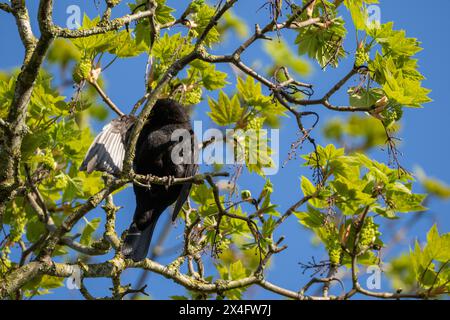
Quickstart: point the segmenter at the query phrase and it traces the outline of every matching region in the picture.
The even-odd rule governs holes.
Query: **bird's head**
[[[190,117],[188,111],[184,106],[173,100],[169,99],[159,99],[154,106],[151,111],[148,121],[153,124],[158,125],[172,124],[181,123],[185,123],[190,122]]]

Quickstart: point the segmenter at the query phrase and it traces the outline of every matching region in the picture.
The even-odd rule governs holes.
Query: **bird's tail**
[[[131,259],[134,261],[140,261],[146,258],[149,250],[150,244],[157,219],[154,219],[144,230],[140,230],[135,222],[132,223],[129,228],[122,247],[122,253],[126,259],[127,258]]]

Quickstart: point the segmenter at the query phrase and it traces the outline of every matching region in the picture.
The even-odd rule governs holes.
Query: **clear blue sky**
[[[407,30],[407,36],[418,38],[422,43],[423,51],[418,54],[420,69],[426,77],[425,86],[432,89],[431,97],[434,101],[420,110],[412,109],[405,112],[401,136],[403,140],[401,150],[404,154],[401,162],[406,168],[411,169],[418,165],[424,168],[429,175],[450,183],[450,171],[447,166],[450,158],[449,138],[449,127],[450,115],[449,102],[450,82],[449,78],[450,70],[448,32],[447,20],[450,9],[450,2],[445,0],[435,0],[426,5],[420,0],[401,0],[391,1],[381,0],[382,22],[394,21],[395,27]],[[297,291],[309,278],[302,274],[298,262],[307,262],[313,255],[319,260],[324,257],[322,249],[311,247],[310,241],[311,235],[299,227],[298,223],[292,217],[276,234],[285,236],[289,248],[281,254],[277,255],[268,273],[268,278],[277,284]],[[107,91],[111,97],[123,110],[127,110],[142,94],[145,59],[141,57],[117,62],[106,73]],[[271,180],[277,188],[272,201],[279,204],[281,212],[289,207],[300,194],[299,176],[309,174],[305,168],[301,167],[299,161],[292,161]],[[2,36],[0,52],[0,70],[10,70],[22,62],[23,52],[13,19],[4,13],[0,13],[0,28]],[[337,69],[324,73],[313,62],[314,72],[305,80],[316,84],[316,92],[318,96],[345,74],[353,62],[349,59]],[[267,22],[267,10],[256,11],[266,0],[240,0],[234,12],[246,20],[251,31],[254,24]],[[154,298],[166,298],[171,295],[184,294],[184,289],[157,275],[150,275],[148,284],[150,292]],[[124,230],[128,225],[134,210],[134,196],[129,188],[114,199],[116,203],[126,207],[120,211],[118,218],[119,231]],[[55,1],[54,17],[56,22],[63,25],[67,17],[65,12],[68,5],[76,4],[91,17],[97,14],[93,1],[73,1]],[[450,232],[450,219],[449,215],[450,203],[435,201],[429,206],[439,224],[441,232]],[[296,127],[293,119],[286,119],[280,134],[281,140],[281,161],[286,158],[291,142],[295,141]],[[401,248],[406,251],[414,239],[423,240],[426,232],[435,220],[426,217],[422,223],[411,231]],[[263,67],[270,62],[258,45],[254,45],[243,57],[248,62],[259,61]],[[239,182],[240,186],[252,190],[256,195],[261,187],[262,179],[243,176]],[[107,293],[104,288],[110,288],[110,283],[105,280],[91,280],[87,282],[93,293],[101,296]],[[182,226],[178,224],[173,228],[166,247],[172,247],[181,241]],[[59,288],[51,298],[81,298],[78,292]],[[204,114],[209,108],[204,101],[197,107],[194,119],[208,121]],[[229,37],[228,41],[216,52],[229,53],[239,40]],[[269,298],[274,296],[258,289],[252,289],[247,297],[258,298]],[[133,282],[140,273],[131,269],[124,274],[123,283]],[[347,39],[346,45],[349,50],[354,47],[354,34],[349,27],[350,32]],[[338,94],[334,99],[335,104],[348,102],[344,89],[342,94]],[[335,115],[321,109],[321,124]],[[388,161],[386,152],[378,151],[373,154],[380,161]],[[27,1],[32,8],[30,16],[35,17],[37,1]],[[168,0],[168,4],[179,8],[185,1]],[[168,263],[173,256],[160,259],[160,263]],[[383,289],[389,290],[388,283],[383,280]],[[104,123],[93,125],[97,131]],[[286,37],[292,44],[293,33]],[[117,15],[125,14],[125,10],[118,10]],[[229,72],[229,67],[221,66],[222,70]],[[347,13],[343,10],[342,15],[348,19]],[[229,81],[234,83],[234,76],[230,76]],[[93,212],[89,217],[98,214]],[[157,229],[161,230],[161,222]],[[34,29],[38,29],[34,22]]]

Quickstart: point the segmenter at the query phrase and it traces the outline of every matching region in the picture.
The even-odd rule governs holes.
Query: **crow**
[[[199,168],[195,163],[197,152],[196,140],[192,129],[190,117],[186,107],[170,99],[159,99],[154,106],[138,138],[133,165],[136,174],[178,178],[194,176]],[[151,184],[147,187],[133,183],[136,207],[132,223],[128,229],[121,251],[124,256],[138,262],[146,258],[155,226],[161,214],[171,205],[175,203],[172,219],[175,220],[189,194],[191,187],[191,183],[169,185],[161,185]],[[103,128],[91,145],[80,168],[89,173],[95,170],[117,175],[121,172],[126,149],[133,129],[135,118],[131,116],[123,116],[114,120]]]

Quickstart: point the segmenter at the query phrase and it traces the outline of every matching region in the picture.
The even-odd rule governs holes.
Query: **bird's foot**
[[[170,175],[168,176],[167,177],[167,183],[165,187],[166,187],[166,191],[170,186],[172,186],[175,180],[175,177],[171,175]]]
[[[148,173],[145,177],[146,183],[147,181],[147,186],[150,191],[151,188],[151,184],[153,180],[153,175],[149,174]]]

